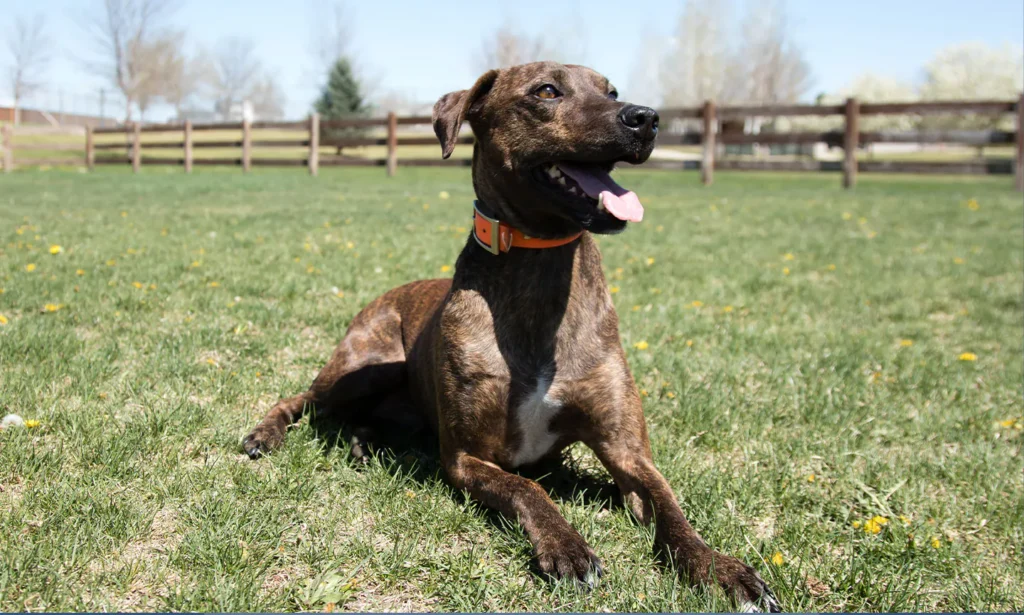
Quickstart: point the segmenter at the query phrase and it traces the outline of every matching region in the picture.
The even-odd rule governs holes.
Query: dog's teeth
[[[547,173],[552,179],[557,178],[561,176],[561,171],[553,165],[548,168]]]
[[[578,192],[576,187],[570,187],[569,190],[570,193],[577,196]]]
[[[558,179],[558,183],[563,186],[566,185],[566,181],[564,177],[559,177]]]
[[[602,212],[605,211],[605,207],[603,202],[604,198],[603,195],[603,191],[599,196],[598,198],[597,209]]]

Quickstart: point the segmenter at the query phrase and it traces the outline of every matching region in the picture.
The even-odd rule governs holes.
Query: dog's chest
[[[516,467],[537,461],[552,449],[559,437],[551,428],[551,420],[563,409],[557,385],[553,386],[551,377],[540,377],[528,395],[523,398],[513,410],[519,438],[511,454],[512,467]]]

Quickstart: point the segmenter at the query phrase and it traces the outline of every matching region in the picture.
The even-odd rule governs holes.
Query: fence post
[[[309,115],[309,144],[308,165],[310,175],[315,177],[318,173],[319,161],[319,116],[316,112]]]
[[[1024,93],[1022,93],[1018,99],[1016,107],[1016,149],[1015,172],[1015,184],[1017,191],[1024,191]]]
[[[397,116],[394,112],[389,112],[387,118],[387,176],[395,176],[397,165]]]
[[[95,155],[93,129],[91,125],[86,127],[85,154],[85,159],[87,170],[90,171],[94,170]]]
[[[4,173],[9,173],[13,168],[13,148],[12,129],[10,125],[6,125],[0,128],[0,156],[2,163]]]
[[[714,169],[714,155],[716,144],[715,123],[715,103],[711,100],[706,100],[704,104],[702,113],[703,123],[701,177],[704,185],[711,185],[713,181]]]
[[[141,122],[135,122],[134,124],[132,146],[132,165],[133,173],[138,173],[141,165]]]
[[[242,124],[242,162],[243,172],[247,173],[250,172],[251,166],[251,125],[248,119],[243,119]]]
[[[192,125],[191,120],[185,120],[184,127],[184,139],[183,143],[184,151],[184,169],[186,174],[192,173],[193,161]]]
[[[844,159],[843,170],[843,187],[849,189],[855,187],[857,179],[857,161],[856,156],[859,138],[859,103],[854,97],[846,99],[845,110]]]

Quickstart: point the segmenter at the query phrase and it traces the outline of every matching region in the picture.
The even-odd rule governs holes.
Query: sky
[[[605,74],[628,99],[630,77],[641,64],[658,60],[643,57],[651,42],[671,37],[683,5],[683,0],[525,0],[502,2],[475,0],[432,0],[428,1],[348,0],[347,13],[352,17],[353,50],[358,67],[373,79],[377,93],[396,92],[417,101],[430,102],[447,92],[468,87],[480,73],[480,49],[487,34],[509,21],[522,32],[563,32],[568,47],[579,50],[579,61]],[[811,101],[818,92],[836,92],[860,74],[870,72],[912,82],[920,79],[923,67],[937,50],[951,44],[971,41],[1024,47],[1024,3],[1020,0],[917,0],[862,0],[856,3],[815,0],[788,0],[787,7],[793,40],[802,48],[812,70],[813,85],[804,97]],[[169,21],[185,31],[193,47],[215,48],[218,40],[232,36],[252,38],[265,69],[277,78],[286,93],[288,117],[304,117],[315,97],[318,79],[310,42],[325,0],[181,0]],[[0,44],[6,39],[10,16],[45,15],[49,37],[55,44],[44,93],[37,97],[37,104],[70,112],[97,113],[99,89],[112,87],[87,71],[86,61],[94,55],[95,45],[84,27],[89,17],[101,11],[104,0],[0,0]],[[0,83],[0,105],[10,101],[6,84]],[[6,47],[0,45],[0,69],[7,67]],[[735,13],[745,0],[733,0]]]

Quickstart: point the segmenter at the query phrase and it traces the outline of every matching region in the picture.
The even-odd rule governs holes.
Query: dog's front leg
[[[537,483],[524,477],[506,472],[495,465],[461,452],[444,460],[445,471],[454,487],[468,491],[472,498],[498,511],[508,518],[517,520],[524,528],[533,547],[539,567],[545,574],[558,578],[572,578],[589,586],[602,574],[601,562],[583,538],[562,516],[543,488]]]
[[[662,554],[669,557],[690,581],[701,584],[718,584],[747,612],[762,610],[777,612],[781,609],[773,594],[755,570],[737,558],[721,554],[708,546],[689,523],[680,507],[670,486],[654,465],[647,441],[645,437],[619,437],[612,441],[604,441],[592,447],[599,458],[612,475],[620,489],[624,501],[641,523],[655,525],[655,541]]]

